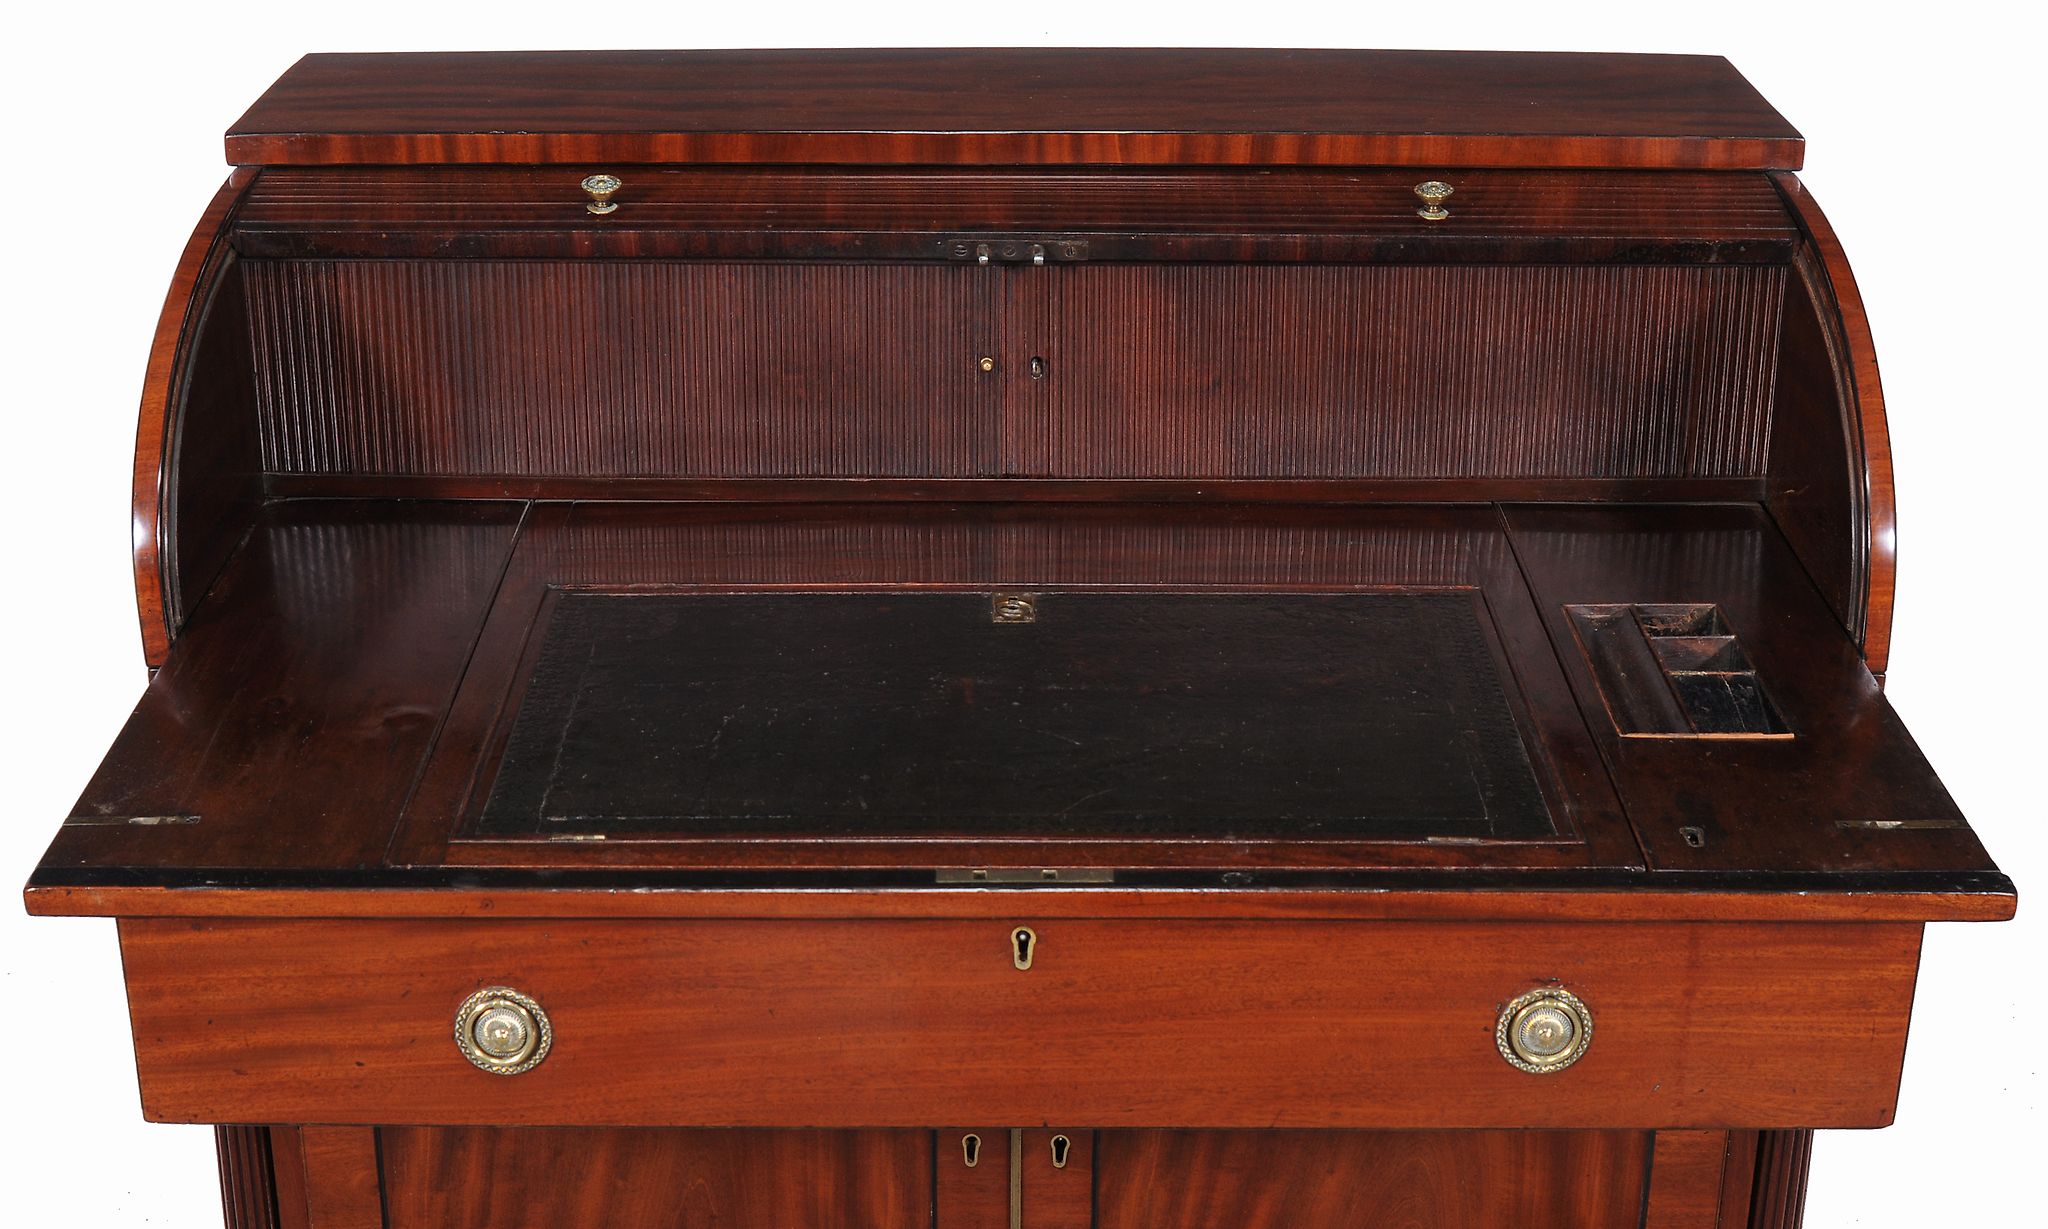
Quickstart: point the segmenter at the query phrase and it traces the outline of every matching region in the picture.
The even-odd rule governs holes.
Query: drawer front
[[[153,1120],[527,1125],[910,1126],[965,1122],[1227,1127],[1875,1127],[1891,1120],[1918,960],[1916,924],[1615,924],[1130,921],[1018,918],[997,921],[415,921],[127,919],[122,934],[145,1111]],[[467,997],[489,986],[511,986],[537,1002],[552,1028],[546,1057],[517,1076],[479,1070],[456,1046],[453,1020]],[[1515,1068],[1499,1052],[1495,1024],[1511,999],[1553,983],[1579,996],[1593,1016],[1592,1042],[1576,1064],[1537,1075]],[[1028,969],[1018,955],[1017,929],[1032,931]]]

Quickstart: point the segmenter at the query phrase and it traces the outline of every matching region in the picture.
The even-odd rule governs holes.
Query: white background
[[[225,173],[219,133],[304,51],[818,45],[1171,44],[1710,52],[1727,55],[1810,140],[1806,182],[1830,214],[1857,271],[1879,346],[1897,461],[1901,564],[1890,694],[1990,849],[2025,891],[2048,892],[2042,818],[2048,677],[2039,521],[2048,510],[2044,457],[2041,73],[2036,43],[2001,5],[1867,6],[1427,3],[1314,5],[1263,0],[1212,10],[1193,4],[645,4],[616,0],[475,5],[271,0],[260,4],[16,6],[5,20],[5,291],[0,295],[1,643],[0,730],[0,883],[21,883],[144,685],[130,580],[128,471],[143,362],[169,276],[194,221]],[[1820,1137],[1809,1209],[1811,1227],[2043,1224],[2044,923],[2037,899],[2011,925],[1931,927],[1896,1127]],[[140,1122],[112,922],[33,919],[0,900],[0,1166],[0,1222],[18,1225],[219,1225],[210,1131]]]

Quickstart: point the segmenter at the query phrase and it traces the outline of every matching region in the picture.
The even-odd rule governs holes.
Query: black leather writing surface
[[[1482,626],[1483,610],[1471,590],[1339,594],[1054,592],[1034,595],[1032,622],[996,622],[990,593],[565,593],[557,599],[476,831],[477,835],[660,834],[1120,836],[1541,839],[1556,835]]]

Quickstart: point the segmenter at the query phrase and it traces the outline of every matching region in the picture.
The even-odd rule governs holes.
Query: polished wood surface
[[[1778,267],[1103,265],[1001,268],[876,264],[376,260],[246,262],[263,468],[270,474],[771,479],[1762,479],[1771,406],[1770,360],[1787,279]],[[573,335],[552,326],[563,315],[592,322]]]
[[[314,874],[325,888],[430,889],[455,882],[447,867],[491,867],[493,890],[586,886],[593,894],[543,911],[618,910],[635,898],[604,896],[621,885],[692,890],[673,902],[641,897],[648,912],[742,909],[696,892],[779,886],[798,895],[754,908],[807,912],[800,890],[835,886],[937,889],[932,879],[847,877],[858,868],[1083,864],[1119,868],[1120,886],[1147,887],[1133,872],[1202,869],[1268,888],[1455,887],[1450,881],[1289,880],[1282,871],[1520,872],[1487,887],[1858,891],[1850,915],[1997,916],[2011,910],[2010,891],[1956,813],[1785,545],[1754,508],[1216,508],[885,506],[436,505],[394,521],[388,505],[311,500],[277,506],[221,582],[216,616],[197,619],[35,879],[40,907],[165,909],[133,893],[147,888],[280,889]],[[1006,584],[1029,588],[1327,592],[1405,586],[1478,588],[1511,676],[1524,738],[1563,826],[1558,841],[1375,841],[1275,832],[1259,839],[1163,840],[1045,831],[1029,841],[915,837],[816,823],[800,841],[682,839],[657,832],[601,841],[506,840],[470,830],[550,595],[563,586],[739,592],[846,587],[987,593]],[[1762,744],[1622,740],[1563,607],[1629,596],[1719,604],[1794,737]],[[286,763],[317,746],[328,772],[217,774],[208,762]],[[1721,897],[1692,916],[1787,916],[1769,901]],[[1667,916],[1684,907],[1646,899],[1631,906],[1570,903],[1573,914]],[[1309,892],[1294,906],[1352,914],[1359,906]],[[1881,811],[1849,785],[1859,779],[1887,780]],[[1642,873],[1638,841],[1648,845],[1669,882]],[[307,827],[291,844],[274,839],[281,814]],[[560,870],[641,878],[564,882]],[[1626,810],[1606,794],[1609,772],[1625,785]],[[882,903],[872,910],[915,914],[925,905]],[[157,816],[199,816],[196,822],[128,823]],[[757,871],[752,882],[709,874]]]
[[[1507,514],[1516,550],[1650,864],[1657,870],[1692,871],[1769,864],[1785,872],[1855,865],[1876,872],[1937,864],[1984,865],[1989,859],[1838,624],[1781,538],[1754,507],[1640,509],[1618,520],[1596,509],[1515,506]],[[1792,737],[1706,740],[1624,738],[1616,728],[1566,605],[1621,602],[1712,603],[1738,635]]]
[[[327,1126],[302,1126],[291,1132],[296,1148],[297,1180],[304,1198],[304,1229],[386,1229],[378,1146],[374,1131],[362,1128]]]
[[[1545,924],[1082,921],[1035,916],[1023,902],[1004,922],[479,922],[123,920],[121,926],[145,1112],[153,1120],[558,1125],[919,1126],[942,1106],[970,1122],[1241,1127],[1723,1127],[1731,1124],[1879,1126],[1892,1118],[1921,934],[1914,924]],[[481,985],[510,984],[537,998],[553,1019],[554,1049],[534,1070],[508,1079],[470,1067],[448,1036],[455,1006]],[[1494,1024],[1503,1002],[1554,979],[1590,1004],[1597,1028],[1588,1055],[1566,1071],[1535,1077],[1512,1068],[1495,1049]],[[1031,969],[1014,968],[1010,933],[1022,924],[1038,935]]]
[[[153,669],[164,662],[171,639],[190,607],[177,596],[186,553],[202,556],[216,568],[235,536],[218,522],[231,513],[254,469],[241,459],[252,440],[246,420],[235,422],[235,391],[248,385],[249,365],[233,366],[234,329],[223,319],[210,331],[208,307],[222,286],[238,283],[225,233],[256,173],[239,169],[230,175],[203,213],[178,262],[150,348],[138,420],[132,482],[133,572],[145,659]],[[186,491],[207,493],[207,515],[178,515],[179,495]],[[203,458],[180,456],[179,441],[190,429],[195,438],[214,443]],[[180,483],[181,466],[190,461],[193,481]]]
[[[269,515],[210,595],[130,720],[131,741],[104,761],[58,859],[88,864],[120,849],[145,829],[177,834],[188,866],[367,867],[380,864],[392,820],[411,786],[411,769],[429,744],[497,580],[520,513],[501,504],[462,504],[435,509],[382,507],[341,525],[314,508]]]
[[[1801,277],[1820,306],[1820,326],[1826,333],[1827,363],[1836,384],[1836,398],[1848,455],[1849,544],[1855,602],[1849,609],[1849,626],[1857,635],[1872,671],[1882,678],[1888,664],[1896,575],[1896,509],[1890,439],[1870,324],[1846,256],[1826,216],[1796,176],[1773,176],[1807,235],[1811,251]],[[1794,495],[1775,494],[1773,507],[1790,502]]]
[[[1722,57],[1407,51],[1002,48],[925,49],[460,53],[311,55],[294,65],[227,133],[227,156],[233,163],[563,163],[1176,164],[1799,168],[1802,138]]]
[[[1738,1170],[1748,1161],[1737,1138],[1747,1133],[1720,1131],[1660,1131],[1655,1134],[1641,1224],[1644,1229],[1716,1229],[1724,1223],[1732,1167]],[[1746,1191],[1747,1173],[1739,1175]]]
[[[1249,1229],[1288,1229],[1308,1225],[1433,1229],[1490,1229],[1503,1225],[1570,1225],[1577,1229],[1638,1229],[1642,1216],[1650,1136],[1641,1132],[1273,1132],[1108,1131],[1101,1134],[1097,1225],[1102,1229],[1203,1229],[1224,1225]]]
[[[1891,460],[1869,327],[1839,242],[1797,178],[1800,136],[1718,57],[1334,51],[977,49],[317,55],[294,66],[227,136],[233,174],[180,260],[148,364],[133,486],[137,598],[153,680],[27,887],[31,912],[119,916],[144,1112],[217,1130],[229,1229],[472,1229],[585,1223],[1034,1229],[1599,1227],[1796,1229],[1815,1127],[1878,1127],[1894,1113],[1924,921],[2009,918],[2016,897],[1883,695],[1894,574]],[[534,994],[553,1020],[547,1061],[512,1078],[476,1070],[449,1035],[458,1003],[495,984]],[[1504,1062],[1494,1030],[1506,1003],[1541,986],[1581,995],[1598,1025],[1582,1060],[1543,1076]],[[580,186],[594,170],[622,179],[607,213]],[[1445,215],[1418,214],[1425,179],[1451,184]],[[1023,594],[1029,629],[992,617]]]
[[[424,258],[879,260],[971,264],[985,242],[995,260],[1026,258],[1036,242],[1055,265],[1079,261],[1480,263],[1506,260],[1630,264],[1786,263],[1801,235],[1772,182],[1762,173],[1466,170],[1455,173],[1455,211],[1440,221],[1417,216],[1416,170],[1074,167],[1056,170],[719,167],[649,166],[628,170],[615,214],[590,215],[574,167],[265,168],[235,218],[231,241],[239,254],[255,259]]]
[[[548,1229],[576,1225],[699,1225],[733,1229],[929,1229],[933,1156],[929,1133],[921,1131],[759,1131],[533,1130],[472,1128],[388,1128],[377,1132],[387,1229]]]
[[[222,1200],[224,1229],[280,1229],[278,1195],[273,1175],[274,1163],[270,1130],[261,1126],[223,1125],[214,1128]]]
[[[1755,1175],[1748,1221],[1749,1229],[1800,1229],[1804,1218],[1808,1172],[1816,1137],[1812,1128],[1758,1131],[1755,1153]]]

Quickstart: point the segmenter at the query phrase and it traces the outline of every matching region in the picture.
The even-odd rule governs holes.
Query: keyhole
[[[978,1135],[970,1133],[963,1136],[962,1141],[964,1163],[968,1167],[976,1167],[979,1160],[981,1141]]]
[[[1070,1152],[1071,1142],[1066,1135],[1056,1135],[1051,1139],[1052,1163],[1056,1169],[1064,1169],[1067,1164]]]
[[[1031,969],[1037,937],[1029,927],[1018,927],[1012,933],[1014,966],[1021,971]]]
[[[1695,849],[1704,848],[1706,841],[1706,835],[1702,828],[1691,826],[1686,826],[1679,829],[1681,837],[1688,846]]]
[[[1029,361],[1029,371],[1032,379],[1044,379],[1048,373],[1048,366],[1046,360],[1040,356],[1033,356]]]

